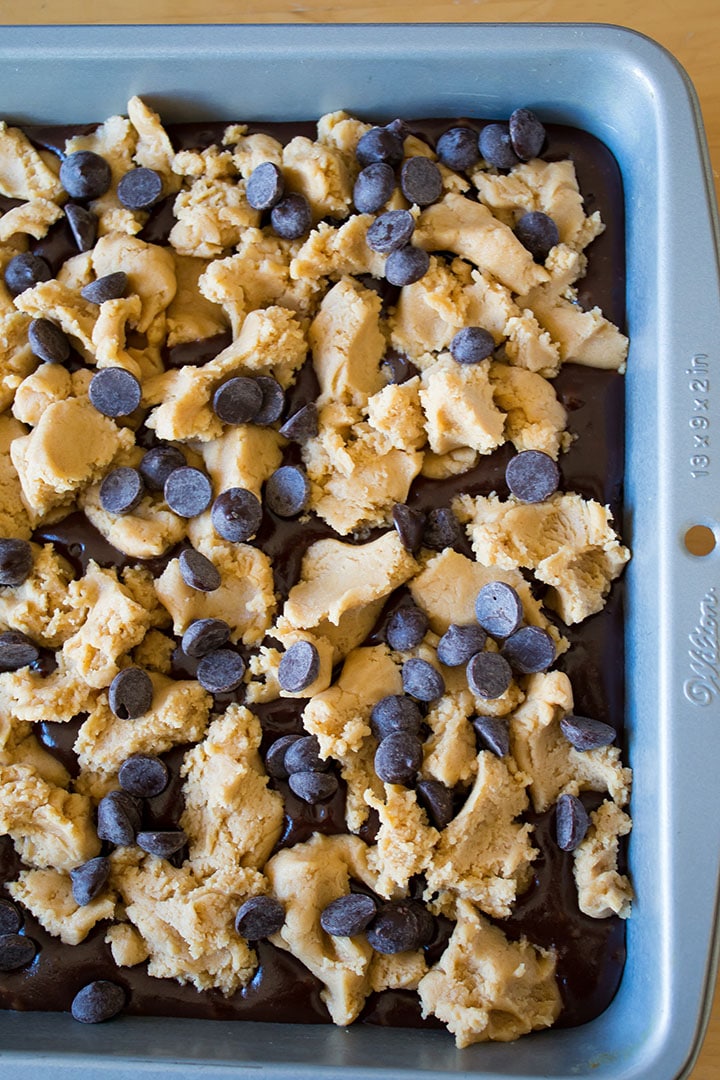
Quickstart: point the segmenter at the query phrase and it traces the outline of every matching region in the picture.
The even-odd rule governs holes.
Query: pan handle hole
[[[706,556],[714,550],[716,546],[716,540],[715,535],[712,529],[705,525],[694,525],[687,530],[684,537],[685,547],[692,555],[702,557]]]

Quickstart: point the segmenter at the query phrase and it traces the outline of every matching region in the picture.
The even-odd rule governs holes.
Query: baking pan
[[[124,111],[128,96],[141,93],[167,120],[309,118],[340,107],[369,117],[474,115],[501,118],[521,103],[536,109],[544,119],[583,127],[608,144],[621,166],[626,196],[630,354],[627,377],[626,539],[635,552],[627,577],[627,737],[629,761],[635,772],[630,868],[637,896],[627,928],[628,960],[619,993],[604,1014],[586,1026],[526,1037],[515,1044],[483,1044],[458,1052],[446,1033],[360,1027],[351,1029],[122,1017],[107,1026],[85,1028],[62,1014],[0,1013],[0,1072],[5,1080],[37,1080],[51,1069],[55,1080],[166,1080],[196,1076],[337,1077],[593,1077],[597,1080],[667,1080],[687,1074],[701,1039],[714,977],[720,833],[720,654],[719,649],[720,547],[703,557],[689,553],[684,536],[696,524],[720,544],[720,297],[717,211],[697,100],[688,79],[672,57],[650,40],[622,28],[587,25],[518,25],[334,26],[5,27],[0,35],[0,115],[18,122],[81,122]]]

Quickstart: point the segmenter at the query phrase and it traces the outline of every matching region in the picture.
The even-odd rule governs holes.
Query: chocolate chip
[[[434,928],[434,922],[429,912],[417,902],[410,899],[384,904],[367,929],[367,941],[378,952],[385,955],[390,955],[420,948],[431,939]]]
[[[179,556],[178,563],[181,575],[186,585],[195,590],[205,592],[212,592],[219,588],[221,583],[221,574],[210,560],[195,549],[190,548],[182,551]]]
[[[569,852],[575,850],[585,837],[590,824],[590,820],[584,806],[579,798],[570,794],[563,794],[558,799],[556,805],[556,837],[558,846],[561,850]]]
[[[121,298],[125,295],[128,285],[127,273],[121,271],[117,271],[98,278],[81,289],[81,296],[88,301],[99,305],[107,301]]]
[[[509,169],[518,164],[519,160],[513,148],[510,136],[509,125],[500,123],[493,123],[485,126],[479,135],[479,152],[488,164],[500,169]]]
[[[322,910],[320,917],[320,923],[323,930],[332,936],[352,937],[363,932],[367,927],[377,912],[377,905],[373,897],[363,894],[349,893],[333,901]]]
[[[328,772],[331,762],[321,759],[319,743],[315,735],[301,736],[286,748],[283,764],[288,775],[304,772]]]
[[[428,619],[424,612],[419,608],[412,606],[397,609],[389,619],[385,629],[385,639],[390,648],[399,651],[407,651],[413,649],[421,643],[428,629]]]
[[[220,494],[213,504],[211,514],[212,523],[217,533],[224,539],[230,542],[246,542],[256,535],[262,520],[262,507],[256,496],[249,490],[242,488],[230,488]]]
[[[404,692],[424,702],[434,701],[445,693],[445,683],[441,674],[428,662],[419,658],[411,658],[404,663],[402,669],[402,680]]]
[[[273,378],[269,376],[258,376],[255,381],[261,390],[262,398],[260,407],[251,421],[258,426],[268,426],[276,422],[282,414],[285,404],[284,392],[280,384]]]
[[[213,410],[220,420],[226,423],[234,425],[248,423],[254,417],[261,407],[263,398],[262,391],[256,380],[248,377],[239,376],[230,379],[217,388],[213,396]]]
[[[379,741],[396,732],[404,732],[414,735],[419,733],[422,722],[422,715],[416,702],[404,695],[388,695],[376,703],[371,711],[370,722],[372,732]]]
[[[521,628],[505,640],[502,650],[502,654],[508,661],[514,670],[522,674],[528,674],[546,671],[554,661],[556,653],[555,643],[547,630],[537,626],[527,626]]]
[[[297,516],[307,509],[310,497],[310,484],[304,469],[298,466],[287,465],[279,467],[268,479],[265,486],[265,501],[269,509],[278,516],[284,518],[291,518]]]
[[[332,773],[308,772],[291,773],[288,781],[290,789],[297,797],[311,805],[324,801],[332,797],[338,791],[338,780]]]
[[[502,696],[510,686],[512,679],[512,671],[508,662],[500,654],[491,652],[481,652],[472,657],[467,666],[466,671],[469,686],[472,692],[481,698],[494,700]]]
[[[113,713],[120,719],[135,719],[146,714],[152,706],[153,692],[153,685],[149,675],[145,670],[135,666],[130,666],[120,671],[111,682],[108,693],[108,702]]]
[[[303,444],[318,435],[318,412],[316,404],[312,402],[302,407],[289,417],[279,429],[279,433],[286,438],[297,443]]]
[[[204,689],[213,694],[229,693],[235,690],[241,685],[245,671],[245,662],[240,655],[229,649],[219,649],[205,655],[199,662],[197,668],[197,680]]]
[[[99,490],[99,499],[102,509],[111,514],[121,515],[129,513],[135,509],[141,501],[145,492],[144,483],[138,470],[124,466],[112,470],[104,477]]]
[[[72,894],[78,906],[84,906],[88,904],[103,891],[110,874],[110,861],[107,857],[99,856],[88,861],[70,872]]]
[[[385,263],[385,277],[390,284],[401,287],[411,284],[421,279],[429,268],[429,256],[427,252],[419,248],[410,245],[391,252]]]
[[[404,136],[385,127],[373,127],[359,139],[356,149],[356,157],[361,166],[365,167],[376,162],[384,162],[393,167],[400,164],[403,158],[403,148]]]
[[[546,137],[546,130],[534,112],[526,108],[518,108],[513,111],[509,118],[509,133],[513,149],[519,158],[523,161],[531,160],[540,154]]]
[[[33,940],[23,935],[15,933],[8,933],[0,936],[0,972],[8,972],[18,970],[27,966],[34,960],[37,952],[37,945]]]
[[[110,187],[112,178],[110,165],[105,159],[93,151],[83,150],[69,154],[60,165],[59,179],[64,189],[72,199],[96,199],[106,193]]]
[[[14,538],[1,538],[0,543],[0,586],[16,587],[22,585],[32,572],[33,564],[33,555],[30,543],[26,540]]]
[[[154,856],[167,859],[182,849],[187,842],[187,834],[181,829],[175,830],[158,830],[139,832],[136,837],[136,843],[141,849]]]
[[[17,905],[10,900],[4,898],[0,898],[0,936],[17,933],[22,928],[22,916]]]
[[[473,168],[479,161],[478,135],[473,129],[464,127],[455,127],[449,129],[439,137],[436,148],[439,159],[446,167],[458,171],[467,171]]]
[[[410,203],[420,206],[426,206],[438,200],[442,193],[442,176],[436,164],[428,158],[423,156],[410,157],[404,162],[401,172],[400,180],[402,192]]]
[[[354,186],[353,201],[357,212],[371,214],[376,213],[385,205],[392,195],[395,187],[395,175],[391,166],[385,162],[373,162],[360,171]]]
[[[564,736],[577,751],[588,751],[598,749],[610,745],[615,741],[616,733],[611,726],[595,719],[577,716],[572,714],[563,718],[559,723]]]
[[[202,657],[226,644],[230,637],[230,627],[225,621],[213,618],[194,620],[189,626],[183,635],[181,642],[182,651],[188,656]]]
[[[388,253],[398,250],[408,244],[416,226],[413,217],[407,210],[391,210],[379,216],[367,230],[366,243],[372,250],[382,253]]]
[[[108,367],[97,371],[90,381],[88,393],[92,405],[105,416],[113,418],[129,415],[139,407],[142,396],[141,386],[137,378],[131,373],[120,367]]]
[[[463,364],[471,365],[479,363],[491,356],[495,348],[495,344],[492,334],[487,330],[481,327],[470,326],[462,329],[456,333],[450,343],[449,350],[456,362]]]
[[[117,197],[124,207],[131,210],[148,210],[162,197],[163,184],[161,176],[154,170],[144,167],[139,167],[129,171],[122,176],[117,187]]]
[[[41,257],[28,252],[14,256],[6,265],[4,273],[5,284],[10,294],[14,297],[42,282],[50,281],[53,276],[48,263]]]
[[[425,523],[425,518],[423,514],[410,508],[406,504],[398,503],[393,507],[392,514],[393,522],[404,548],[414,554],[419,550],[422,542]]]
[[[317,679],[320,668],[320,657],[317,649],[311,642],[300,640],[293,644],[283,655],[278,670],[278,681],[282,689],[290,693],[298,693],[304,690]]]
[[[459,522],[450,508],[435,508],[428,513],[423,533],[422,545],[433,550],[442,551],[448,548],[452,549],[461,544],[463,540],[463,533]]]
[[[33,354],[41,360],[48,363],[63,363],[68,359],[71,349],[69,340],[61,328],[51,321],[44,318],[38,318],[32,320],[28,328],[28,341]]]
[[[447,666],[454,667],[466,664],[472,656],[484,649],[486,638],[485,631],[479,626],[474,624],[468,625],[451,624],[446,632],[440,639],[437,646],[437,655],[439,660]]]
[[[272,743],[267,752],[265,758],[265,766],[267,774],[276,779],[287,779],[289,774],[285,766],[285,756],[290,746],[303,737],[296,734],[288,734],[277,739]]]
[[[385,737],[380,743],[375,754],[374,763],[375,772],[383,782],[393,784],[409,784],[414,780],[423,760],[422,742],[416,736],[404,731],[396,731]]]
[[[540,502],[548,498],[559,488],[560,476],[557,464],[549,455],[537,450],[529,450],[518,453],[511,458],[506,468],[505,476],[506,482],[512,494],[523,502],[532,503]]]
[[[181,450],[176,447],[168,445],[159,445],[147,451],[140,463],[139,470],[148,488],[155,491],[163,490],[166,481],[170,474],[176,470],[186,466],[187,462],[185,457]]]
[[[307,199],[303,194],[293,193],[285,197],[272,208],[270,216],[271,224],[277,235],[285,239],[291,240],[303,237],[309,233],[312,227],[312,211]]]
[[[416,785],[416,793],[418,802],[426,811],[432,825],[439,830],[444,829],[454,817],[453,791],[441,782],[433,779],[419,779]]]
[[[486,584],[479,592],[475,604],[475,613],[481,627],[494,638],[504,638],[510,636],[519,626],[523,617],[522,601],[514,588],[502,581],[493,581]]]
[[[407,381],[419,373],[408,357],[402,354],[391,352],[385,356],[381,362],[381,368],[386,377],[389,384],[396,385],[400,385]]]
[[[559,244],[559,232],[556,224],[552,218],[540,211],[531,211],[523,215],[516,224],[514,231],[516,236],[521,243],[532,255],[535,262],[544,263],[552,248]]]
[[[140,827],[141,821],[138,803],[134,798],[124,791],[114,790],[101,799],[98,805],[97,834],[99,838],[117,845],[126,846],[134,843],[136,834]]]
[[[130,794],[142,798],[152,798],[165,790],[169,781],[169,771],[164,762],[157,756],[135,753],[126,759],[120,767],[118,774],[118,779],[122,788]]]
[[[0,672],[16,671],[31,664],[39,658],[39,650],[28,637],[19,631],[9,630],[0,634]]]
[[[259,211],[271,209],[280,201],[284,193],[284,178],[281,169],[274,163],[270,161],[265,161],[256,166],[249,177],[246,184],[246,198],[251,207]]]
[[[501,758],[507,756],[510,751],[509,727],[506,720],[489,716],[475,716],[472,721],[473,726],[479,738],[481,749],[486,749]]]
[[[280,930],[285,920],[285,912],[283,906],[276,898],[264,895],[252,897],[244,902],[239,909],[235,921],[235,927],[238,934],[249,941],[257,941],[271,936]]]
[[[117,984],[106,980],[96,980],[83,987],[75,996],[72,1002],[71,1011],[73,1018],[77,1021],[84,1023],[91,1024],[104,1022],[114,1017],[124,1008],[126,997],[124,989]]]
[[[191,518],[204,512],[212,500],[212,487],[209,479],[204,473],[197,469],[189,466],[184,466],[172,471],[164,483],[164,497],[170,509],[180,517]]]
[[[66,217],[76,244],[80,252],[91,250],[94,246],[97,238],[98,220],[95,214],[83,207],[73,203],[67,203],[64,208]]]

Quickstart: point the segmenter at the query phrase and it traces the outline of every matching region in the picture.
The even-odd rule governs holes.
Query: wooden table
[[[599,21],[629,26],[656,39],[679,59],[695,84],[702,106],[714,171],[716,191],[720,191],[720,0],[646,0],[607,0],[602,5],[584,0],[400,0],[358,0],[357,5],[334,0],[131,0],[92,8],[92,21],[99,23],[226,23],[419,22],[560,22]],[[87,0],[0,0],[0,24],[26,24],[81,23],[89,21]],[[692,1073],[692,1080],[720,1080],[720,982],[716,990],[713,1012],[701,1055]]]

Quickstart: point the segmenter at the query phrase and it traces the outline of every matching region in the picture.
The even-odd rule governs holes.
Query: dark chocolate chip
[[[485,126],[479,135],[479,147],[480,153],[487,163],[499,169],[509,169],[518,164],[519,159],[513,148],[510,136],[509,125],[500,123],[493,123]]]
[[[11,934],[15,934],[21,929],[23,920],[20,910],[15,903],[10,900],[4,898],[0,898],[0,936]]]
[[[424,156],[409,157],[404,163],[401,172],[400,180],[402,192],[410,203],[420,206],[426,206],[438,200],[442,193],[442,177],[439,169],[435,162]]]
[[[31,573],[33,565],[33,557],[32,548],[29,542],[23,539],[13,538],[0,538],[0,586],[16,587],[22,585]]]
[[[423,533],[422,544],[432,550],[442,551],[448,548],[454,548],[463,542],[462,529],[453,511],[449,508],[435,508],[428,513]]]
[[[312,227],[312,211],[307,199],[304,195],[297,193],[290,193],[274,206],[270,215],[271,225],[278,236],[290,240],[301,238],[309,233]]]
[[[271,936],[280,930],[285,920],[285,911],[281,903],[274,897],[263,895],[252,897],[243,903],[239,909],[235,921],[235,927],[238,934],[249,941],[257,941]]]
[[[81,289],[81,296],[88,301],[99,305],[109,300],[119,299],[125,295],[128,285],[127,274],[123,271],[116,271],[96,279]]]
[[[508,487],[514,496],[526,503],[537,503],[549,498],[558,488],[560,480],[559,470],[556,462],[548,455],[538,450],[527,450],[519,453],[511,458],[506,468],[505,477]]]
[[[302,444],[318,435],[318,410],[314,402],[310,402],[292,414],[279,429],[280,434],[292,441]]]
[[[225,621],[213,618],[194,620],[189,626],[182,637],[181,644],[182,650],[186,655],[198,658],[223,647],[230,638],[230,627]]]
[[[387,644],[393,649],[399,651],[407,651],[413,649],[421,643],[428,629],[428,619],[424,612],[415,606],[400,608],[392,614],[385,628],[385,636]]]
[[[506,720],[490,716],[475,716],[472,721],[473,726],[479,738],[481,749],[487,749],[500,758],[507,756],[510,751],[509,727]]]
[[[372,710],[370,720],[371,729],[376,738],[381,741],[394,732],[404,732],[414,735],[419,733],[422,722],[422,715],[416,702],[404,695],[388,695],[377,702]]]
[[[284,178],[281,169],[274,163],[270,161],[265,161],[256,166],[249,177],[246,184],[246,198],[251,207],[259,211],[271,209],[280,201],[284,193]]]
[[[88,861],[70,872],[72,894],[78,906],[85,906],[101,893],[107,882],[110,872],[110,862],[108,858],[103,856],[99,856]]]
[[[178,561],[181,575],[186,585],[195,590],[205,592],[212,592],[219,588],[221,583],[221,576],[215,565],[204,555],[192,548],[187,548],[180,553]]]
[[[390,284],[400,287],[412,284],[422,278],[429,268],[429,256],[427,252],[419,248],[410,245],[391,252],[385,263],[385,277]]]
[[[235,690],[241,685],[245,671],[245,663],[242,657],[230,649],[218,649],[206,654],[200,660],[197,667],[197,680],[204,689],[213,694],[229,693]]]
[[[519,626],[523,617],[522,601],[514,588],[502,581],[492,581],[483,586],[476,599],[475,612],[479,623],[488,634],[495,638],[504,638],[510,636]]]
[[[377,913],[377,905],[373,897],[363,894],[349,893],[333,901],[324,908],[320,916],[320,923],[323,930],[332,936],[352,937],[363,932]]]
[[[385,205],[392,195],[395,187],[395,174],[391,166],[385,162],[373,162],[360,171],[354,186],[353,201],[357,212],[371,214],[376,213]]]
[[[97,371],[90,381],[88,393],[92,405],[105,416],[113,418],[130,415],[140,405],[142,394],[141,386],[137,378],[131,373],[120,367],[108,367]]]
[[[39,658],[39,650],[27,636],[19,631],[12,630],[0,633],[0,672],[16,671],[31,664]]]
[[[501,697],[508,689],[512,680],[512,671],[508,662],[500,654],[491,652],[481,652],[472,657],[467,666],[466,670],[469,687],[474,694],[485,699],[495,699]]]
[[[560,721],[560,726],[564,736],[576,750],[583,751],[595,750],[610,745],[615,741],[616,733],[611,726],[598,720],[570,714]]]
[[[414,217],[405,209],[388,211],[379,216],[367,230],[366,243],[372,250],[382,253],[390,253],[406,246],[409,242],[415,227]]]
[[[236,425],[247,423],[252,420],[261,407],[263,397],[262,390],[255,379],[242,376],[238,376],[228,380],[217,388],[213,396],[213,409],[218,418],[225,423]]]
[[[522,674],[528,674],[546,671],[554,661],[556,653],[555,643],[547,630],[537,626],[522,627],[505,640],[502,650],[502,654],[508,661],[514,670]]]
[[[458,171],[467,171],[473,168],[478,162],[480,158],[477,133],[473,129],[464,127],[455,127],[449,129],[439,137],[436,148],[439,159],[446,167]]]
[[[410,508],[406,504],[398,503],[393,507],[392,514],[393,522],[404,548],[412,553],[416,553],[421,546],[425,524],[425,518],[423,514]]]
[[[95,214],[83,207],[73,203],[67,203],[64,208],[66,217],[76,244],[80,252],[91,250],[94,246],[97,238],[98,220]]]
[[[445,683],[442,675],[429,662],[419,658],[411,658],[404,663],[402,669],[402,679],[404,692],[424,702],[434,701],[445,693]]]
[[[287,779],[289,774],[285,766],[285,756],[290,746],[303,737],[296,734],[288,734],[277,739],[272,743],[267,751],[265,758],[265,766],[267,774],[276,779]]]
[[[131,666],[120,671],[111,682],[108,693],[108,702],[113,713],[120,719],[134,719],[144,715],[149,711],[152,705],[153,693],[153,684],[147,672],[139,667]]]
[[[187,836],[181,828],[176,830],[158,830],[139,832],[136,837],[136,843],[141,849],[154,856],[167,859],[182,849],[187,842]]]
[[[68,359],[71,349],[69,340],[61,328],[51,321],[43,318],[32,319],[28,329],[28,340],[33,354],[41,360],[48,363],[63,363]]]
[[[69,196],[75,199],[96,199],[106,193],[111,185],[112,175],[109,163],[94,151],[81,150],[67,155],[61,165],[59,175],[60,182]]]
[[[32,939],[17,933],[8,933],[0,936],[0,972],[8,972],[18,970],[31,964],[37,954],[37,945]]]
[[[125,466],[111,470],[104,478],[99,488],[99,499],[102,509],[111,514],[121,515],[129,513],[135,509],[141,501],[145,491],[143,478],[137,469]]]
[[[185,457],[181,450],[176,447],[168,445],[159,445],[147,451],[140,463],[139,470],[148,488],[155,491],[163,490],[166,481],[170,474],[176,470],[186,466],[187,462]]]
[[[122,176],[117,187],[117,197],[124,207],[131,210],[148,210],[162,197],[163,185],[161,176],[154,170],[144,167],[139,167],[129,171]]]
[[[470,365],[479,363],[491,356],[495,347],[495,343],[492,334],[487,330],[481,327],[470,326],[462,329],[456,333],[450,343],[449,350],[454,359],[459,363]]]
[[[385,356],[381,362],[381,368],[389,384],[396,385],[400,385],[407,381],[419,373],[407,356],[400,354],[391,352]]]
[[[295,740],[286,749],[283,761],[284,768],[289,775],[302,772],[327,772],[330,767],[330,762],[321,758],[319,743],[315,735],[302,736]]]
[[[384,127],[373,127],[360,138],[356,148],[356,157],[361,166],[365,167],[376,162],[384,162],[393,167],[400,164],[403,158],[403,151],[404,135]]]
[[[455,816],[454,812],[453,791],[441,782],[433,779],[419,779],[416,785],[416,793],[418,802],[426,811],[432,825],[439,830],[444,829]]]
[[[284,518],[291,518],[297,516],[307,509],[310,497],[310,484],[304,469],[298,466],[286,465],[277,469],[267,480],[264,494],[266,503],[269,509],[278,516]]]
[[[118,774],[118,779],[122,788],[130,794],[142,798],[152,798],[165,790],[169,781],[169,771],[164,762],[157,756],[135,753],[126,759],[120,767]]]
[[[563,794],[558,799],[556,805],[556,837],[558,846],[561,850],[569,852],[574,851],[584,839],[590,824],[590,820],[584,806],[579,798],[570,794]]]
[[[189,466],[183,466],[170,473],[164,484],[164,497],[170,509],[180,517],[190,518],[198,515],[206,510],[212,500],[212,487],[209,479],[204,473],[197,469]]]
[[[409,784],[414,780],[423,760],[422,743],[418,737],[405,731],[396,731],[385,737],[380,743],[375,754],[374,763],[375,772],[383,782],[393,784]]]
[[[367,929],[367,940],[376,951],[385,955],[390,955],[420,948],[431,939],[434,929],[434,922],[429,912],[419,902],[412,900],[403,900],[384,904]]]
[[[41,257],[28,252],[14,256],[6,265],[4,273],[5,284],[12,297],[16,296],[40,283],[51,280],[53,276],[48,263]]]
[[[282,657],[278,670],[278,681],[282,689],[290,693],[299,693],[307,688],[317,679],[320,668],[320,657],[317,649],[311,642],[300,640],[291,645]]]
[[[255,381],[261,390],[262,398],[260,407],[251,421],[257,426],[268,426],[276,422],[282,414],[285,404],[284,392],[280,384],[273,378],[269,376],[258,376]]]
[[[139,807],[137,800],[124,791],[114,790],[101,799],[98,805],[97,834],[99,838],[117,845],[127,846],[133,843],[141,822]]]
[[[324,801],[332,797],[338,791],[338,781],[334,774],[311,771],[290,774],[288,783],[290,788],[297,797],[311,805]]]
[[[523,161],[527,161],[537,157],[540,153],[546,138],[546,130],[534,112],[526,108],[516,108],[509,118],[509,130],[512,147],[519,158]]]
[[[552,218],[540,211],[531,211],[523,215],[518,221],[515,226],[514,232],[520,242],[532,255],[534,260],[540,263],[544,263],[552,248],[559,244],[559,232],[556,224]]]
[[[486,638],[486,632],[479,626],[474,624],[468,625],[451,624],[446,632],[440,639],[437,646],[437,655],[439,660],[447,666],[454,667],[466,664],[472,656],[484,649]]]
[[[243,488],[230,488],[220,494],[213,504],[211,514],[212,523],[217,533],[224,539],[230,542],[246,542],[256,535],[262,520],[262,507],[260,502],[252,492]]]
[[[125,1005],[126,997],[124,989],[117,984],[106,980],[96,980],[83,987],[75,996],[72,1002],[71,1011],[73,1018],[77,1021],[89,1024],[100,1023],[111,1019],[123,1010]]]

